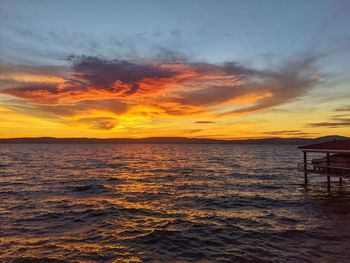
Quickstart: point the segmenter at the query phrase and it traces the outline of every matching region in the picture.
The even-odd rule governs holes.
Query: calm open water
[[[313,177],[307,190],[303,185],[303,175],[296,172],[296,163],[303,158],[295,146],[249,145],[3,145],[0,149],[0,262],[15,262],[265,262],[350,262],[350,192],[345,183],[341,189],[335,182],[331,194],[327,193],[324,178],[318,179]]]

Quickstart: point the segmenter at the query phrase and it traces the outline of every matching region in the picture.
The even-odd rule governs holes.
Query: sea
[[[303,160],[302,154],[296,145],[288,145],[140,144],[0,144],[0,262],[215,262],[350,262],[350,187],[346,179],[341,186],[337,178],[333,178],[331,191],[327,193],[326,178],[310,174],[308,187],[304,185],[304,175],[297,171],[297,163]]]

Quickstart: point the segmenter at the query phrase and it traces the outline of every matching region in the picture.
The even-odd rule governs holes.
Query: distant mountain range
[[[315,143],[320,143],[329,141],[350,139],[350,138],[342,136],[333,135],[331,136],[327,136],[316,138],[281,138],[277,137],[273,138],[249,139],[237,140],[227,140],[207,139],[197,138],[175,137],[154,137],[138,139],[126,138],[110,138],[106,139],[88,138],[58,138],[48,137],[26,138],[16,138],[0,139],[0,143],[23,144],[284,144],[303,145]]]

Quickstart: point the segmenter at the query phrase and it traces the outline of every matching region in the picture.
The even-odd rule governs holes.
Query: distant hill
[[[26,138],[18,138],[0,139],[0,143],[23,144],[285,144],[302,145],[315,143],[319,143],[336,140],[342,140],[349,139],[348,137],[333,135],[331,136],[327,136],[316,138],[278,138],[280,137],[272,138],[253,139],[235,140],[226,140],[206,139],[196,138],[174,137],[154,137],[138,139],[126,138],[111,138],[107,139],[87,138],[58,138],[48,137]]]

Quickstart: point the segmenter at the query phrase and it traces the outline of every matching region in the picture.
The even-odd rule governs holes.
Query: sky
[[[336,134],[350,137],[350,2],[346,0],[246,1],[231,0],[127,1],[88,0],[62,1],[33,1],[0,0],[0,138],[53,136],[58,137],[134,138],[175,136],[225,139],[275,137],[317,137]]]

